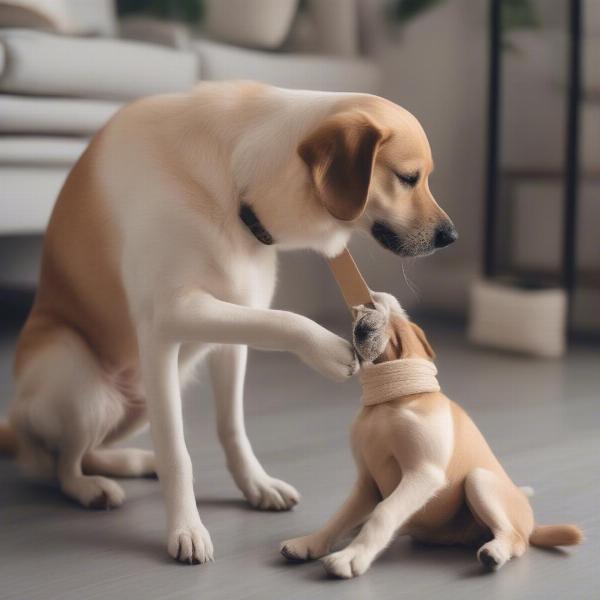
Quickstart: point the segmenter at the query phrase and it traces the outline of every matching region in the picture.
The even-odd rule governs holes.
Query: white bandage
[[[370,406],[394,400],[405,396],[414,394],[440,391],[440,387],[436,377],[437,369],[434,363],[426,359],[418,358],[406,358],[374,364],[363,364],[360,373],[360,378],[363,390],[362,401],[365,406]]]

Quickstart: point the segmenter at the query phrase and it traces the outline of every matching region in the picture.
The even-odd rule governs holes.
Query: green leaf
[[[117,0],[117,10],[119,15],[136,14],[144,14],[167,20],[171,20],[182,21],[191,24],[196,24],[201,20],[204,15],[204,6],[202,0]]]
[[[395,0],[389,4],[389,12],[392,18],[402,23],[409,21],[424,12],[425,12],[445,0]]]

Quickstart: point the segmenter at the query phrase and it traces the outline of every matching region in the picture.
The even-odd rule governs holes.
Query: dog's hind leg
[[[209,357],[209,365],[216,405],[218,434],[226,455],[227,464],[235,482],[252,506],[266,510],[288,510],[298,503],[300,497],[295,488],[285,482],[268,475],[255,455],[245,431],[243,405],[243,392],[247,358],[247,347],[240,345],[223,345],[214,349]]]
[[[86,507],[95,508],[109,508],[118,506],[123,502],[124,492],[117,483],[107,478],[86,476],[82,470],[82,459],[86,452],[93,450],[122,417],[123,410],[118,397],[111,388],[91,351],[77,333],[65,327],[57,327],[47,331],[42,344],[34,350],[30,350],[26,361],[18,372],[16,401],[11,412],[11,420],[20,439],[25,441],[30,440],[52,458],[61,489],[67,495]]]
[[[85,474],[106,475],[116,477],[147,477],[154,476],[156,472],[154,453],[151,451],[134,448],[106,448],[100,447],[85,453],[82,458],[82,467]]]
[[[121,505],[125,497],[123,489],[114,481],[105,477],[84,475],[82,471],[82,461],[85,451],[85,439],[76,440],[72,435],[68,442],[61,447],[57,467],[57,472],[61,488],[64,493],[86,507],[96,509],[107,509],[117,507]]]
[[[510,558],[520,556],[527,550],[529,537],[534,526],[532,510],[525,494],[511,482],[500,477],[491,471],[481,468],[476,468],[467,475],[465,482],[465,491],[467,502],[476,519],[489,528],[493,536],[492,540],[482,545],[477,554],[478,559],[486,569],[496,570],[503,566]]]

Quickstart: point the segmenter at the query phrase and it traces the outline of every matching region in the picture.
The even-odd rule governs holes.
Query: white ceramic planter
[[[566,316],[567,300],[565,291],[561,289],[524,289],[487,281],[477,281],[472,285],[469,318],[469,339],[477,344],[534,355],[546,357],[558,357],[564,355],[566,338]]]
[[[258,48],[271,49],[279,47],[285,40],[297,10],[299,0],[205,0],[206,13],[205,26],[208,33],[218,40],[240,45]]]

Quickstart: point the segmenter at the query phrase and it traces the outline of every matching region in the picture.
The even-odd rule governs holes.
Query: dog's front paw
[[[265,474],[266,475],[249,480],[243,487],[243,491],[249,503],[254,507],[261,510],[269,510],[282,511],[292,509],[300,500],[300,495],[296,489],[288,483]]]
[[[352,376],[358,371],[359,365],[353,346],[347,341],[316,324],[314,329],[305,332],[305,337],[298,355],[308,365],[325,376],[335,381],[342,381]]]
[[[364,548],[350,545],[347,548],[324,557],[321,561],[327,573],[334,577],[347,579],[361,575],[367,571],[372,561],[372,559]]]
[[[284,541],[281,545],[280,550],[282,555],[290,562],[300,562],[318,559],[322,557],[328,553],[329,549],[328,545],[317,535],[313,534]]]
[[[388,316],[388,312],[376,308],[372,309],[365,306],[359,306],[354,309],[356,316],[353,329],[353,340],[355,349],[362,359],[369,362],[373,361],[382,354],[386,347],[389,340],[389,334],[387,330]]]
[[[169,533],[168,542],[168,551],[171,556],[180,562],[188,564],[200,564],[213,560],[213,546],[209,532],[200,521],[199,518],[196,524],[175,528]]]

